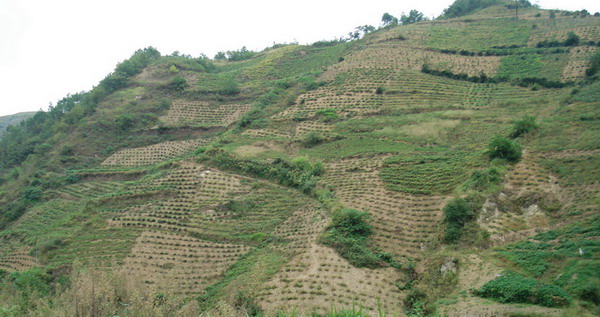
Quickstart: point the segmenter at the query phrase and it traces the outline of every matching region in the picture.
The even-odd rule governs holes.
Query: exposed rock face
[[[456,258],[452,257],[446,257],[440,269],[440,271],[443,277],[447,277],[446,276],[448,273],[457,274],[458,269],[457,264],[458,264],[458,260]]]

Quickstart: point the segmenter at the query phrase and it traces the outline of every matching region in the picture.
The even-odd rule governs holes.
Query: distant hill
[[[3,116],[0,117],[0,137],[3,135],[6,130],[8,126],[17,124],[24,120],[25,120],[33,116],[36,112],[22,112],[15,114],[11,115]]]

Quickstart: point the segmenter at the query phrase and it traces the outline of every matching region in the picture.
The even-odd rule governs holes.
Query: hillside
[[[25,120],[31,117],[36,113],[34,112],[21,112],[23,113],[12,114],[14,115],[1,116],[0,119],[0,136],[5,133],[6,130],[8,126],[17,124],[24,120]]]
[[[381,28],[359,39],[316,42],[312,45],[279,44],[256,53],[242,50],[225,54],[224,60],[174,55],[163,56],[153,48],[139,50],[89,92],[70,95],[0,138],[0,289],[0,313],[9,315],[108,316],[198,316],[202,311],[219,316],[259,315],[404,316],[591,316],[600,314],[600,83],[600,17],[528,8],[519,9],[519,20],[507,6],[490,6],[466,16]]]

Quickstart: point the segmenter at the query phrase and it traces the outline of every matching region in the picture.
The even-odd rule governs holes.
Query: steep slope
[[[29,118],[35,114],[35,112],[21,112],[23,113],[19,113],[0,117],[0,136],[5,133],[6,130],[8,126],[15,125]]]
[[[0,306],[14,305],[22,313],[71,307],[82,314],[139,314],[162,315],[193,315],[205,310],[218,315],[266,313],[309,314],[362,306],[363,314],[439,314],[485,316],[518,314],[547,315],[597,313],[600,293],[592,285],[599,280],[598,217],[600,87],[597,78],[585,73],[598,53],[600,17],[549,16],[549,12],[531,7],[521,11],[520,20],[512,19],[512,9],[497,5],[463,18],[431,21],[381,29],[357,41],[275,46],[242,61],[215,61],[178,56],[159,56],[150,49],[140,50],[89,93],[67,97],[44,118],[45,130],[29,142],[31,149],[21,149],[17,133],[5,145],[24,155],[1,154],[11,158],[3,163],[0,269],[13,273],[4,277],[7,292]],[[485,286],[503,276],[512,276],[506,269],[550,290],[551,300],[499,298],[484,292]],[[64,276],[70,276],[72,297],[61,297],[41,309],[32,300],[17,304],[19,291],[39,285],[26,279],[30,275],[56,283]],[[521,159],[493,159],[498,147],[488,145],[498,136],[524,147]],[[470,209],[458,227],[452,227],[448,206],[463,198]],[[348,208],[367,212],[363,218],[338,229],[335,220],[351,213]],[[525,121],[534,116],[535,126],[515,134],[518,120]],[[124,294],[98,295],[84,286],[91,282],[99,284],[97,294],[115,289]],[[150,293],[132,296],[135,282],[152,287]],[[126,283],[85,271],[90,268],[108,272]],[[117,303],[124,300],[130,307],[93,304],[101,300]],[[576,45],[564,44],[572,32],[580,39]],[[345,237],[364,226],[367,235]],[[53,293],[40,291],[37,296],[45,299]]]

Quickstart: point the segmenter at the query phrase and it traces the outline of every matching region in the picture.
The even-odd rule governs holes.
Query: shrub
[[[466,200],[461,198],[457,198],[450,201],[443,209],[444,217],[444,221],[447,226],[444,239],[447,243],[453,243],[460,239],[462,233],[462,229],[467,222],[475,218],[474,207]]]
[[[169,83],[169,88],[173,90],[181,92],[181,91],[185,90],[188,86],[187,80],[181,76],[180,75],[176,75],[178,76],[173,77],[171,81]]]
[[[323,119],[323,121],[328,122],[338,119],[338,116],[336,110],[331,108],[326,108],[328,109],[321,109],[316,111],[315,115]]]
[[[51,279],[49,275],[41,269],[36,268],[25,271],[9,273],[8,278],[16,289],[21,292],[24,297],[26,297],[32,293],[36,293],[40,295],[48,295],[51,288],[49,283]]]
[[[243,311],[245,316],[261,316],[263,315],[261,307],[257,304],[255,299],[249,296],[245,293],[241,291],[238,291],[235,296],[234,301],[234,306],[239,310]]]
[[[408,316],[429,316],[432,311],[428,304],[427,294],[424,291],[416,289],[412,289],[403,300],[403,304],[405,311]]]
[[[306,148],[309,148],[317,145],[322,143],[324,140],[323,136],[319,133],[315,131],[310,131],[312,132],[307,133],[303,140],[303,143]]]
[[[37,201],[41,198],[42,194],[42,189],[38,187],[28,187],[24,189],[23,194],[23,198],[27,201]]]
[[[574,32],[569,32],[567,38],[564,42],[564,46],[575,46],[579,45],[580,39]]]
[[[324,244],[336,249],[339,254],[346,259],[353,265],[357,267],[377,268],[382,266],[384,262],[382,258],[369,249],[368,244],[373,233],[373,229],[370,223],[370,216],[367,212],[363,212],[351,209],[341,209],[334,214],[332,221],[327,227],[326,231],[320,241]]]
[[[497,168],[492,167],[485,170],[477,170],[473,172],[469,180],[465,183],[464,188],[469,189],[480,191],[484,191],[492,185],[497,184],[501,181],[500,173]]]
[[[494,158],[504,159],[510,162],[518,162],[522,155],[522,151],[521,146],[517,143],[506,138],[499,136],[495,136],[488,146],[488,154],[490,159],[496,159]]]
[[[515,121],[513,126],[513,130],[510,135],[511,138],[516,138],[524,134],[527,134],[539,128],[539,127],[535,121],[535,117],[531,116],[526,116],[521,119],[517,121]]]
[[[223,82],[220,90],[220,94],[225,95],[230,95],[228,96],[239,94],[240,92],[240,88],[239,84],[235,79],[234,77],[227,77]]]
[[[597,74],[600,70],[600,53],[597,53],[592,57],[590,66],[589,67],[586,71],[586,76],[588,77],[592,77]]]
[[[491,298],[500,302],[507,303],[530,303],[550,307],[557,307],[564,306],[571,301],[570,296],[563,290],[557,286],[544,284],[532,278],[527,278],[512,272],[507,272],[501,276],[487,283],[478,290],[474,291],[476,295],[487,298]]]

